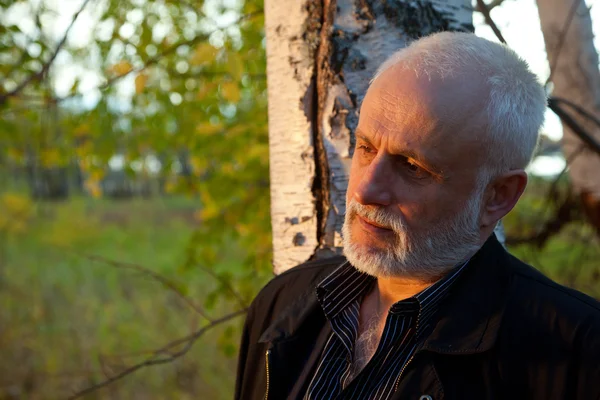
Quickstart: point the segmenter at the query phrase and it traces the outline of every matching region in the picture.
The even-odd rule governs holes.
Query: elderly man
[[[256,298],[249,311],[242,339],[236,390],[237,399],[424,399],[600,399],[600,303],[578,292],[557,284],[506,252],[492,233],[498,221],[513,208],[528,183],[525,169],[534,151],[546,104],[544,91],[524,61],[507,48],[466,33],[440,33],[417,41],[394,55],[380,67],[362,103],[347,195],[347,207],[343,231],[345,256],[303,264],[273,279]]]

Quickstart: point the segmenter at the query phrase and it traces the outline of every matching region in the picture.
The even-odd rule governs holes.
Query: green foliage
[[[158,291],[140,288],[120,271],[95,273],[72,258],[56,255],[73,250],[141,264],[169,264],[162,270],[180,290],[207,308],[213,316],[247,306],[254,294],[271,277],[271,252],[265,63],[262,2],[251,0],[172,1],[120,0],[91,1],[79,18],[57,56],[44,74],[39,74],[53,55],[61,38],[53,34],[59,19],[64,30],[81,2],[67,6],[50,1],[32,2],[0,2],[0,63],[0,191],[23,194],[25,187],[34,198],[63,198],[80,193],[100,200],[69,200],[64,206],[42,207],[35,228],[27,225],[40,205],[28,199],[27,211],[2,214],[0,230],[11,236],[7,249],[0,248],[0,277],[11,275],[11,286],[24,291],[29,278],[39,296],[26,295],[33,313],[29,317],[13,295],[1,299],[12,311],[3,315],[3,322],[20,327],[1,344],[10,349],[28,329],[36,335],[23,346],[43,358],[32,367],[36,373],[62,374],[72,370],[87,371],[97,357],[92,351],[84,360],[85,349],[103,347],[97,353],[148,351],[189,331],[189,320],[178,325],[150,299]],[[186,199],[188,224],[177,233],[171,224],[163,235],[152,235],[151,220],[140,220],[134,231],[108,221],[103,197],[114,196],[106,184],[118,172],[124,185],[157,187],[149,192],[167,202]],[[237,331],[226,327],[211,337],[214,352],[201,357],[214,360],[219,352],[231,359],[237,345]],[[166,325],[155,324],[161,339],[139,329],[139,320],[161,317]],[[197,359],[185,372],[202,376],[209,367]],[[156,386],[146,388],[148,395],[160,390],[161,373],[147,373]],[[106,378],[134,360],[127,359],[105,373]],[[59,351],[75,356],[73,363],[63,364]],[[117,159],[123,162],[122,172],[109,167]],[[100,380],[103,374],[83,374],[86,379]],[[68,336],[80,337],[84,344],[69,343]],[[63,310],[46,321],[50,308]],[[23,82],[27,83],[22,90],[5,97]],[[25,386],[26,375],[19,381],[10,385]],[[13,231],[15,226],[26,233],[18,237]],[[78,324],[69,323],[69,315],[77,316]],[[127,383],[117,387],[129,394]],[[161,164],[160,170],[152,166],[152,159]],[[127,305],[134,298],[139,304]],[[129,206],[144,208],[143,203]]]
[[[14,236],[7,247],[0,290],[0,327],[0,351],[3,361],[0,366],[0,399],[18,392],[20,398],[42,399],[65,398],[73,392],[141,360],[151,352],[207,323],[177,295],[141,273],[112,266],[105,262],[87,259],[84,255],[100,255],[109,260],[136,263],[164,276],[186,291],[187,297],[198,303],[220,284],[209,273],[198,269],[178,273],[178,265],[184,262],[186,244],[196,225],[192,218],[196,204],[192,199],[176,198],[116,202],[103,199],[73,198],[66,203],[40,204],[30,218],[26,235]],[[231,399],[241,317],[227,325],[215,329],[199,340],[186,356],[172,365],[144,369],[111,388],[99,391],[97,398],[195,398]],[[233,269],[242,264],[244,258],[233,253],[227,261],[217,261],[215,268]],[[232,311],[236,306],[220,301],[209,313],[213,318]],[[54,245],[58,235],[61,247]]]
[[[600,298],[600,266],[597,262],[600,258],[600,239],[592,227],[583,220],[576,220],[567,224],[558,234],[554,235],[540,248],[532,243],[527,243],[510,247],[510,251],[524,261],[532,265],[555,281],[584,292],[596,298]],[[543,228],[545,221],[551,218],[556,211],[556,206],[548,199],[552,183],[541,179],[533,179],[522,198],[512,212],[503,220],[507,236],[516,238],[529,237]],[[563,197],[570,189],[567,178],[561,178],[555,186],[555,191],[559,197]]]

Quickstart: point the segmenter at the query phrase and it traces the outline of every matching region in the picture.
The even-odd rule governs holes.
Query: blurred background
[[[245,307],[272,275],[265,44],[263,3],[257,0],[154,1],[148,0],[0,0],[0,399],[60,399],[141,365],[132,373],[84,398],[163,399],[223,399],[232,398],[238,340],[243,317],[238,316],[214,325],[220,318]],[[510,250],[554,279],[600,298],[600,247],[597,233],[574,197],[560,145],[562,129],[559,119],[549,112],[539,152],[530,169],[533,179],[522,201],[504,221]],[[511,46],[529,62],[543,83],[550,76],[534,0],[506,0],[491,11],[495,21]],[[498,40],[480,12],[474,15],[476,34]],[[192,343],[188,335],[210,325],[211,329]],[[592,7],[592,19],[600,26],[600,13]]]

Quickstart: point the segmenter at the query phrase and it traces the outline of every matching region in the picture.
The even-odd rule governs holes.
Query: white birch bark
[[[469,0],[437,0],[432,2],[352,0],[266,0],[267,69],[269,93],[269,122],[272,218],[275,273],[279,273],[311,258],[328,256],[341,251],[341,230],[345,209],[345,196],[359,107],[374,71],[388,56],[415,38],[440,30],[472,30],[472,8]]]
[[[303,37],[307,29],[305,24],[309,16],[305,2],[294,0],[265,0],[265,26],[267,41],[268,122],[269,126],[271,214],[273,232],[274,266],[275,273],[281,272],[285,269],[309,259],[317,246],[316,227],[317,222],[315,200],[311,189],[315,172],[315,167],[312,131],[313,108],[312,103],[314,60],[314,51]]]
[[[592,20],[584,0],[537,0],[541,26],[551,69],[553,88],[552,95],[573,102],[600,118],[600,74],[598,66],[598,55],[593,42]],[[600,201],[600,156],[588,148],[572,131],[569,127],[563,124],[563,149],[565,157],[569,161],[569,174],[575,190],[579,193],[588,193]],[[570,115],[589,133],[600,143],[600,129],[591,122],[582,118],[566,106]],[[574,13],[571,12],[574,3],[577,7]],[[563,33],[564,29],[568,24],[568,29]],[[581,148],[585,149],[577,154]]]

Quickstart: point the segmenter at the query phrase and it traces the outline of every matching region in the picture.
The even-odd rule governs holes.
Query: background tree
[[[269,179],[269,140],[276,272],[312,256],[328,256],[338,250],[343,201],[358,106],[377,63],[412,38],[442,29],[472,30],[469,3],[348,0],[268,1],[266,36],[261,0],[67,0],[0,1],[0,309],[0,398],[231,398],[238,332],[247,303],[272,275]],[[578,218],[546,238],[542,249],[530,237],[539,237],[539,227],[552,222],[554,210],[546,200],[548,192],[566,192],[565,177],[555,183],[535,178],[526,195],[506,221],[512,250],[557,280],[599,296],[598,240]],[[266,43],[269,49],[270,134],[267,138]]]
[[[594,46],[591,15],[584,1],[576,0],[571,1],[537,0],[541,26],[546,46],[546,50],[551,70],[547,83],[552,83],[550,106],[563,116],[563,150],[569,165],[569,174],[574,190],[580,197],[589,221],[600,231],[600,75],[597,49]],[[583,114],[577,110],[584,110]]]

